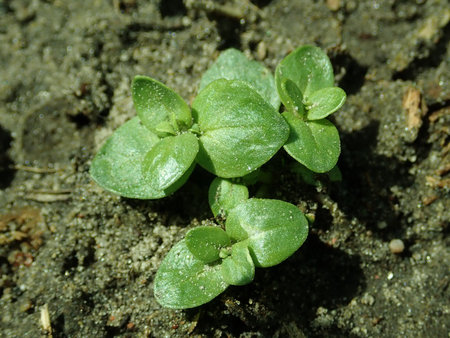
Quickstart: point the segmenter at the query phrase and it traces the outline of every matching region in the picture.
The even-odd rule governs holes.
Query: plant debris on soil
[[[449,264],[450,176],[450,8],[445,0],[396,1],[350,0],[297,1],[281,0],[106,0],[84,1],[50,0],[0,0],[0,332],[3,337],[36,337],[43,334],[55,337],[104,337],[117,336],[184,337],[188,335],[206,337],[447,337],[450,330]],[[230,287],[222,296],[199,308],[179,312],[160,307],[153,295],[153,278],[163,257],[188,229],[213,221],[207,205],[207,189],[213,177],[198,167],[189,182],[172,196],[163,200],[144,201],[121,198],[101,189],[91,180],[88,170],[94,154],[114,129],[135,115],[130,92],[131,79],[137,74],[154,77],[178,92],[189,103],[196,94],[201,76],[223,50],[233,46],[271,69],[291,51],[302,44],[315,44],[327,52],[335,69],[337,84],[349,94],[346,104],[332,117],[341,135],[342,152],[338,164],[343,176],[342,182],[322,182],[316,186],[307,185],[288,170],[293,160],[282,154],[270,164],[280,173],[273,181],[272,195],[296,205],[303,211],[315,215],[308,239],[298,252],[277,267],[257,270],[254,283],[241,288]]]

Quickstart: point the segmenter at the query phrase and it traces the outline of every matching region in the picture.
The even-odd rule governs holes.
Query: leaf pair
[[[91,176],[104,188],[126,197],[146,199],[162,198],[175,191],[186,181],[193,169],[196,162],[209,171],[221,177],[237,177],[245,175],[255,170],[270,159],[281,147],[288,137],[289,127],[273,106],[264,99],[249,83],[238,80],[215,79],[206,85],[193,102],[192,111],[178,94],[156,80],[143,76],[137,76],[132,83],[132,96],[138,116],[121,126],[108,140],[95,157],[91,166]]]
[[[221,293],[230,285],[244,285],[249,283],[254,279],[255,267],[268,267],[278,264],[293,254],[303,243],[307,237],[308,227],[307,221],[303,214],[293,205],[279,200],[247,199],[229,211],[225,225],[225,231],[218,227],[199,227],[191,230],[187,233],[186,238],[174,246],[162,263],[155,277],[154,286],[155,296],[159,303],[169,308],[189,308],[201,305],[211,300]]]
[[[144,126],[139,118],[135,117],[118,128],[96,155],[91,166],[90,172],[95,181],[108,190],[123,196],[133,198],[162,198],[177,190],[187,179],[192,171],[193,167],[186,166],[192,156],[193,147],[198,146],[189,136],[180,135],[168,137],[162,140]],[[178,151],[185,141],[190,141],[192,145],[182,159],[173,160],[172,150]],[[152,149],[162,149],[167,149],[156,159],[151,157]],[[150,175],[151,171],[142,170],[144,166],[148,168],[154,168],[167,175]]]
[[[333,70],[329,59],[326,54],[316,47],[307,45],[299,48],[284,58],[277,67],[275,74],[275,80],[278,92],[286,110],[283,114],[291,129],[289,138],[284,147],[287,152],[298,161],[314,172],[327,172],[335,166],[340,152],[340,144],[338,132],[334,125],[325,118],[341,107],[345,101],[346,95],[340,87],[333,87],[334,83]]]

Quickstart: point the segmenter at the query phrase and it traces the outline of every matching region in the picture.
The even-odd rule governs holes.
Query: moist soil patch
[[[450,113],[450,10],[446,1],[256,0],[205,1],[179,0],[109,0],[87,1],[4,0],[0,2],[0,224],[0,333],[6,337],[36,337],[44,333],[56,337],[103,337],[120,336],[183,337],[447,337],[450,330],[449,286],[450,152],[449,139]],[[340,132],[342,151],[338,164],[343,176],[341,183],[322,179],[317,186],[308,185],[288,169],[294,161],[282,153],[267,165],[276,170],[269,193],[315,215],[307,241],[292,257],[276,267],[257,270],[254,282],[244,287],[230,287],[220,297],[199,308],[177,311],[162,308],[153,297],[153,280],[159,264],[170,249],[190,228],[213,221],[207,202],[207,189],[213,177],[198,167],[187,184],[169,198],[154,201],[126,200],[103,190],[93,182],[88,173],[92,157],[112,131],[135,115],[130,92],[131,79],[138,74],[150,76],[164,82],[190,103],[196,94],[201,76],[224,48],[235,47],[272,70],[287,53],[306,43],[319,46],[331,57],[338,85],[348,92],[347,102],[332,118]]]

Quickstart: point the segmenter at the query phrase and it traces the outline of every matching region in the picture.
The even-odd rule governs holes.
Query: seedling
[[[254,279],[255,267],[270,267],[280,263],[293,254],[305,241],[308,231],[308,224],[306,218],[296,206],[283,201],[251,198],[246,200],[226,211],[225,230],[218,226],[203,226],[192,229],[187,233],[186,237],[172,248],[161,264],[154,281],[154,294],[159,303],[166,307],[180,309],[195,307],[210,301],[225,290],[230,285],[246,285]],[[230,194],[225,198],[242,193]]]
[[[159,268],[154,281],[154,296],[163,306],[180,309],[195,307],[210,301],[231,285],[246,285],[254,279],[255,267],[269,267],[280,263],[293,254],[305,241],[308,231],[308,223],[302,212],[294,205],[278,200],[250,198],[247,186],[272,174],[259,175],[261,166],[272,158],[282,146],[298,163],[293,169],[309,184],[318,184],[314,174],[328,172],[330,179],[339,179],[340,173],[336,165],[340,150],[339,136],[336,127],[326,117],[341,107],[346,98],[344,90],[334,86],[334,78],[330,60],[319,48],[307,45],[299,48],[289,55],[277,66],[275,79],[267,68],[254,61],[250,61],[239,51],[232,49],[223,52],[202,78],[199,91],[190,108],[176,92],[156,80],[145,76],[135,76],[131,86],[132,96],[137,115],[116,130],[94,158],[90,172],[95,181],[108,190],[126,197],[144,199],[155,199],[168,196],[182,186],[189,177],[197,163],[218,177],[212,183],[209,190],[209,203],[218,225],[198,227],[189,231],[185,237],[171,249]],[[281,100],[286,110],[279,114]]]
[[[317,47],[303,46],[286,57],[277,67],[275,79],[266,68],[254,61],[250,61],[239,51],[231,49],[224,52],[202,78],[199,95],[195,99],[191,109],[179,95],[159,81],[143,76],[136,76],[131,86],[133,101],[138,116],[123,125],[110,137],[94,159],[91,168],[91,176],[104,188],[125,197],[148,199],[162,198],[172,193],[185,183],[197,163],[217,176],[226,178],[239,177],[252,172],[268,161],[283,145],[287,152],[298,161],[314,172],[327,172],[335,166],[340,152],[339,135],[334,125],[324,118],[342,106],[345,100],[345,91],[333,86],[334,80],[331,64],[327,56]],[[286,109],[282,118],[277,112],[281,99]]]
[[[276,110],[277,103],[273,78],[263,66],[252,63],[248,73],[253,74],[254,85],[236,78],[229,80],[221,78],[211,69],[206,79],[202,81],[202,89],[190,108],[179,95],[158,81],[144,76],[136,76],[131,87],[134,105],[138,116],[121,126],[107,141],[93,160],[90,172],[95,181],[108,190],[126,197],[145,199],[153,199],[165,197],[179,188],[186,181],[193,169],[196,162],[209,171],[218,176],[227,178],[243,176],[255,170],[268,161],[283,145],[288,138],[289,128],[286,122]],[[257,90],[268,96],[263,98]]]
[[[312,171],[321,173],[329,171],[336,165],[340,152],[340,144],[338,131],[332,123],[325,118],[340,108],[345,101],[346,95],[342,89],[334,86],[334,79],[333,70],[329,59],[326,54],[316,47],[307,45],[299,48],[287,56],[277,67],[275,74],[275,79],[278,92],[286,110],[283,114],[291,128],[289,138],[284,148],[292,157]]]

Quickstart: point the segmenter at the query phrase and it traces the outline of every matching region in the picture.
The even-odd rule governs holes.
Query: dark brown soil
[[[35,337],[45,333],[55,337],[168,336],[244,337],[448,337],[450,327],[448,226],[450,217],[450,151],[449,140],[450,112],[450,9],[446,1],[432,0],[375,1],[329,0],[236,0],[230,1],[196,0],[0,0],[0,332],[2,337]],[[189,182],[170,198],[156,201],[140,201],[121,198],[101,189],[89,177],[90,160],[109,134],[135,114],[130,97],[130,82],[137,73],[154,77],[180,93],[189,102],[195,96],[200,77],[221,51],[233,46],[272,69],[295,47],[307,43],[317,44],[328,53],[335,68],[337,84],[348,92],[348,101],[333,119],[341,134],[342,150],[339,166],[343,175],[342,183],[332,183],[324,179],[318,188],[305,184],[287,170],[293,160],[281,153],[270,165],[277,169],[272,190],[274,196],[295,204],[317,218],[303,247],[285,262],[273,268],[257,270],[255,282],[243,287],[231,287],[221,296],[203,307],[184,311],[164,310],[153,298],[153,278],[163,256],[190,228],[212,219],[207,204],[207,190],[212,176],[197,168]],[[388,246],[392,239],[402,239],[405,250],[394,255]],[[44,327],[42,318],[47,305],[51,325]]]

